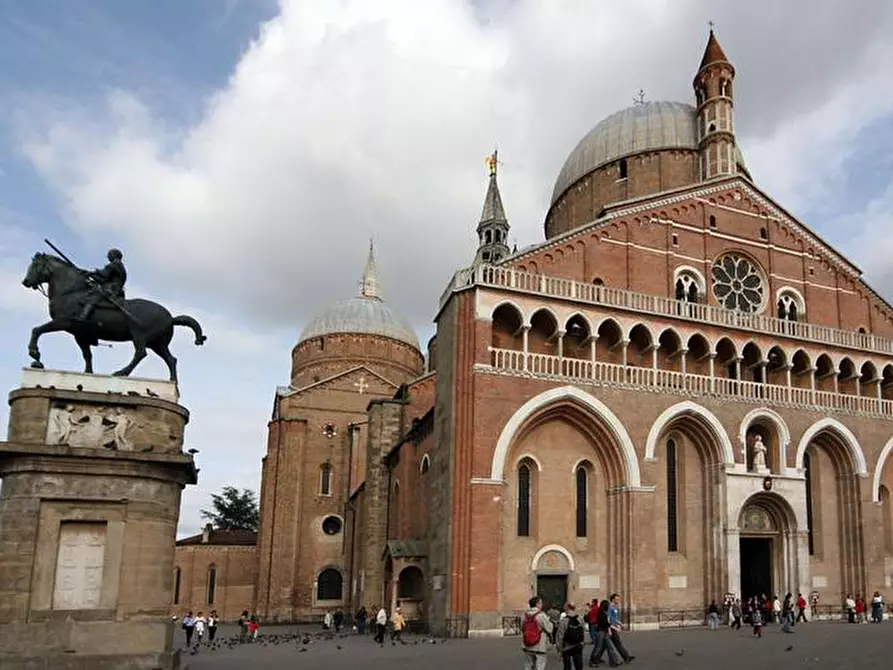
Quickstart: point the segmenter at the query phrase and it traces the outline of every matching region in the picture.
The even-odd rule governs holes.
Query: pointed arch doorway
[[[748,499],[741,512],[739,519],[740,565],[740,595],[743,601],[754,596],[767,596],[782,595],[789,590],[796,592],[799,584],[798,557],[798,548],[799,535],[796,531],[796,519],[793,511],[784,499],[774,494],[758,493]]]

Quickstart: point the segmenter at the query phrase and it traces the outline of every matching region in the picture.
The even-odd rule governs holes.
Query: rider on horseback
[[[127,275],[123,260],[123,255],[121,251],[113,248],[107,253],[108,264],[103,268],[86,273],[91,290],[80,316],[80,320],[87,320],[95,307],[102,299],[108,299],[114,304],[125,298],[124,287],[127,279]]]

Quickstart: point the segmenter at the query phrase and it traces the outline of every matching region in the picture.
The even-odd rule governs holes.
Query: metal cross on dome
[[[365,380],[364,376],[361,376],[359,380],[353,384],[358,389],[358,393],[363,394],[367,390],[369,386]]]
[[[633,99],[635,105],[643,105],[645,102],[645,93],[643,89],[640,89],[637,95]]]

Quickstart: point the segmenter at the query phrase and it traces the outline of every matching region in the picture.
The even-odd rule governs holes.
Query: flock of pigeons
[[[212,643],[205,645],[193,645],[188,651],[189,655],[194,656],[204,651],[210,652],[227,650],[231,650],[244,645],[249,645],[265,647],[293,644],[298,653],[308,652],[310,646],[316,643],[336,641],[335,647],[340,651],[344,647],[337,641],[350,637],[356,637],[356,634],[327,632],[315,633],[300,632],[260,635],[255,639],[242,639],[237,635],[215,639]],[[405,642],[407,645],[430,644],[445,644],[445,639],[438,640],[430,636],[426,636],[419,639]]]

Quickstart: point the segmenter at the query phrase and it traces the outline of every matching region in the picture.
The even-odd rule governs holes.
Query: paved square
[[[813,668],[851,670],[855,667],[887,667],[893,647],[893,624],[856,625],[834,622],[818,622],[798,625],[794,634],[782,634],[777,626],[767,626],[762,639],[754,639],[747,628],[739,632],[723,629],[713,632],[703,629],[673,630],[624,634],[624,642],[635,658],[634,667],[667,670],[693,668],[711,668],[725,670],[782,667],[786,670]],[[432,645],[419,636],[407,636],[407,646],[376,645],[368,635],[313,641],[309,644],[282,641],[285,636],[291,637],[297,629],[286,627],[267,627],[256,643],[211,650],[204,646],[195,656],[184,652],[183,667],[193,670],[244,670],[247,666],[272,670],[300,668],[310,670],[354,670],[372,663],[381,668],[402,668],[484,670],[522,667],[519,637],[498,639],[438,640]],[[561,662],[554,650],[549,656],[547,668],[561,668]],[[224,638],[236,632],[231,625],[220,629]],[[178,631],[176,645],[184,646],[182,631]]]

